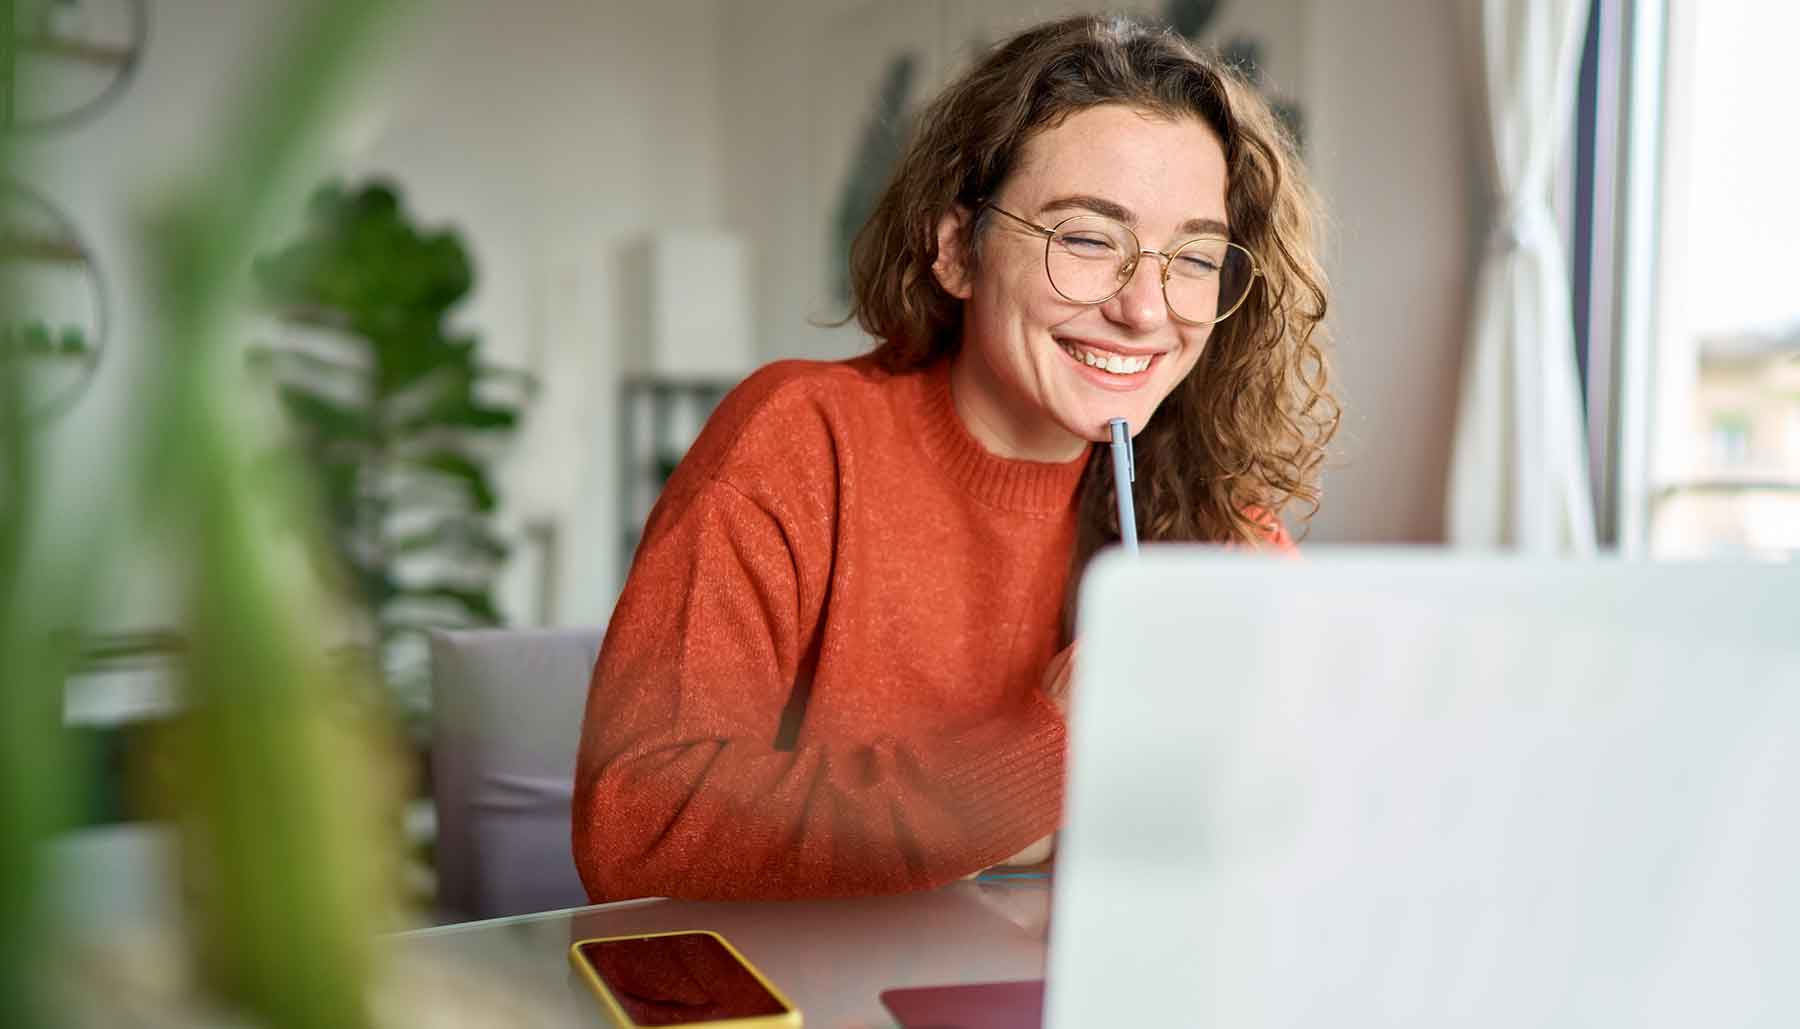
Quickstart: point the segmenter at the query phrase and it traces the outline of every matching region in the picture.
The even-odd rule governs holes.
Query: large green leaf
[[[371,377],[370,369],[362,365],[295,348],[256,343],[248,349],[248,356],[254,368],[266,374],[274,375],[284,382],[307,385],[315,389],[332,388],[345,383],[363,387]]]
[[[367,438],[376,427],[367,412],[321,395],[309,388],[295,383],[284,383],[280,388],[281,399],[290,416],[312,433],[327,437]]]
[[[414,432],[427,428],[448,426],[476,432],[506,431],[516,428],[519,417],[517,409],[480,403],[470,397],[447,395],[437,399],[427,408],[393,423],[393,428],[399,431]]]
[[[453,552],[460,555],[495,562],[503,560],[510,551],[510,546],[490,528],[485,519],[463,516],[445,516],[424,529],[396,537],[390,545],[394,556],[403,557],[435,552]]]
[[[435,477],[455,482],[465,490],[476,511],[491,512],[498,501],[484,466],[466,455],[452,451],[439,451],[420,457],[402,459],[396,462],[396,467],[423,472]]]
[[[501,619],[488,590],[469,587],[460,583],[436,581],[414,584],[397,584],[391,582],[387,607],[412,604],[427,607],[448,607],[459,612],[465,624],[497,624]]]
[[[310,202],[307,234],[289,246],[257,262],[256,271],[265,299],[275,303],[325,307],[346,313],[352,321],[416,316],[419,312],[441,315],[467,295],[473,284],[473,271],[464,248],[454,232],[420,232],[401,208],[395,187],[377,182],[354,191],[333,183],[318,190]]]
[[[510,430],[517,425],[518,413],[516,408],[480,399],[476,386],[479,375],[472,363],[460,366],[444,366],[434,369],[428,380],[419,382],[414,390],[388,404],[388,425],[391,431],[408,432],[437,428],[453,428],[481,432]]]

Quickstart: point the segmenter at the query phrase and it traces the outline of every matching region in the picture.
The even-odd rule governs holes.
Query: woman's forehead
[[[1021,159],[1003,192],[1015,203],[1043,206],[1064,197],[1099,197],[1110,201],[1143,223],[1172,225],[1198,218],[1224,220],[1227,173],[1223,149],[1211,128],[1196,117],[1167,117],[1116,104],[1082,110],[1033,136],[1022,149]]]

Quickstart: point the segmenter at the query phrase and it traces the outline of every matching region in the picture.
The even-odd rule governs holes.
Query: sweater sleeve
[[[802,683],[813,628],[804,609],[790,524],[726,482],[712,479],[683,500],[679,512],[653,521],[611,621],[590,688],[575,783],[573,837],[575,862],[594,901],[656,895],[702,899],[781,898],[900,892],[940,885],[1002,860],[1054,829],[1060,813],[1065,727],[1054,706],[1035,692],[1000,716],[950,737],[832,739],[804,733],[790,750],[777,746],[785,713]]]

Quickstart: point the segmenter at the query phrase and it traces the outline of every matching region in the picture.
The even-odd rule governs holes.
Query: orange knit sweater
[[[952,406],[946,365],[894,376],[864,358],[842,363],[782,362],[756,372],[725,399],[667,485],[648,522],[592,677],[575,780],[573,835],[575,864],[594,901],[654,895],[694,898],[782,898],[898,892],[937,886],[1003,860],[1057,828],[1063,784],[1064,722],[1038,686],[1055,652],[1074,529],[1073,495],[1087,457],[1055,465],[997,459],[966,432]]]

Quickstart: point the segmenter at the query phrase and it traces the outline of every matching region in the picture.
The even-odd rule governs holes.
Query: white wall
[[[419,217],[464,225],[477,261],[478,291],[462,320],[482,331],[493,360],[533,370],[543,385],[502,473],[507,528],[547,519],[558,529],[558,592],[553,619],[564,624],[599,624],[608,616],[619,579],[616,486],[616,401],[626,304],[620,294],[623,254],[651,229],[717,225],[723,148],[716,0],[664,0],[655,4],[544,0],[499,4],[478,0],[432,4],[393,92],[380,132],[351,164],[359,172],[390,174],[404,185]],[[520,560],[502,583],[501,603],[516,619],[530,618],[536,605],[533,561]]]
[[[1442,542],[1444,500],[1481,199],[1478,139],[1463,85],[1454,5],[1431,0],[1310,0],[1306,37],[1310,47],[1304,103],[1309,129],[1309,161],[1333,218],[1327,262],[1333,285],[1329,325],[1335,337],[1335,378],[1345,416],[1310,539],[1319,542]]]
[[[543,0],[442,0],[387,42],[375,74],[336,140],[343,172],[392,176],[424,223],[458,225],[473,249],[479,284],[460,320],[482,334],[492,359],[537,371],[544,385],[503,472],[507,527],[549,519],[561,530],[557,621],[597,623],[607,617],[619,578],[614,429],[622,312],[620,252],[652,227],[729,227],[748,238],[759,356],[844,356],[867,346],[856,331],[812,329],[807,319],[830,314],[818,268],[851,137],[868,105],[860,39],[870,33],[910,35],[923,49],[920,94],[966,59],[969,44],[999,25],[1062,12],[1075,4],[949,0],[900,7],[856,0],[668,0],[655,4]],[[1228,29],[1274,37],[1270,68],[1280,89],[1302,102],[1310,160],[1330,206],[1336,372],[1347,415],[1312,538],[1318,542],[1441,540],[1444,484],[1480,189],[1451,9],[1433,0],[1285,0],[1281,5],[1228,5]],[[285,31],[288,8],[278,0],[155,3],[150,46],[137,82],[99,121],[28,146],[36,175],[96,245],[116,292],[121,334],[89,394],[54,430],[67,446],[97,448],[128,403],[143,370],[130,345],[149,294],[131,236],[134,214],[218,138],[217,125]],[[145,546],[137,572],[110,586],[110,627],[157,628],[169,609],[170,579]],[[534,569],[520,561],[502,583],[501,604],[518,618],[535,611]]]
[[[415,216],[427,225],[454,224],[472,250],[478,284],[457,321],[480,334],[489,360],[535,371],[543,385],[502,473],[506,527],[537,519],[554,520],[562,534],[558,621],[597,624],[608,615],[619,575],[614,479],[620,252],[651,228],[718,224],[722,146],[716,0],[594,4],[585,0],[436,0],[384,41],[368,77],[332,138],[335,168],[353,182],[372,174],[395,179]],[[117,104],[90,125],[28,144],[29,179],[51,195],[90,239],[115,294],[117,329],[113,347],[87,395],[53,430],[65,452],[100,452],[143,379],[141,352],[133,353],[152,292],[135,236],[138,214],[221,140],[220,125],[283,39],[291,12],[282,0],[153,2],[150,40],[137,78]],[[150,541],[138,541],[127,567],[108,588],[104,626],[121,631],[166,627],[179,586]],[[530,562],[519,562],[501,584],[501,606],[519,618],[536,607]],[[119,490],[121,483],[101,477],[85,502]]]
[[[91,249],[109,297],[110,325],[104,358],[78,404],[44,428],[49,446],[52,530],[122,503],[131,484],[115,463],[131,456],[130,419],[152,369],[142,333],[149,321],[153,289],[143,257],[145,220],[180,176],[197,168],[199,156],[207,154],[231,106],[259,69],[257,55],[268,52],[287,27],[281,3],[266,0],[260,3],[153,3],[147,48],[129,87],[100,115],[69,130],[15,137],[17,175],[65,213]],[[176,569],[163,560],[161,546],[132,525],[116,554],[109,554],[99,589],[101,627],[125,632],[167,629],[174,618],[181,584]]]

